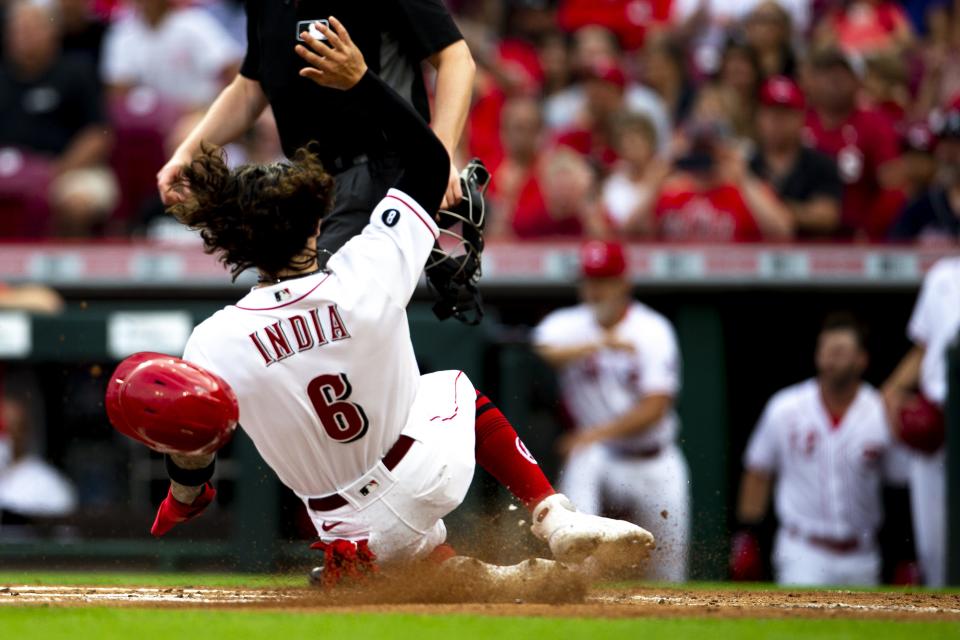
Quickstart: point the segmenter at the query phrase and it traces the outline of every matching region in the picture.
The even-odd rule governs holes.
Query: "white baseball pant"
[[[871,586],[879,584],[881,568],[881,557],[875,545],[865,547],[849,552],[836,552],[811,543],[802,537],[786,531],[781,527],[777,534],[773,554],[773,564],[777,583],[781,585],[810,586]]]
[[[681,582],[687,579],[690,519],[690,495],[688,466],[682,453],[676,445],[670,444],[656,456],[648,459],[628,458],[616,455],[603,445],[593,445],[573,454],[561,472],[560,490],[568,496],[578,510],[599,516],[605,505],[627,514],[627,519],[649,530],[657,540],[644,578],[658,581]]]
[[[911,511],[916,550],[925,586],[932,587],[944,587],[946,582],[946,549],[947,545],[946,500],[946,455],[945,447],[932,455],[913,453],[909,471]]]
[[[306,507],[322,541],[342,539],[357,541],[366,539],[379,562],[385,564],[422,558],[446,540],[446,529],[442,519],[461,504],[472,481],[475,465],[475,425],[476,391],[466,375],[458,371],[443,371],[422,376],[415,400],[402,433],[416,440],[392,472],[381,463],[340,493],[349,503],[334,510],[319,512]]]

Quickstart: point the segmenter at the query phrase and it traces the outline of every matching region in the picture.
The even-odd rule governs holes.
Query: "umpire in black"
[[[170,189],[184,165],[190,162],[204,143],[222,146],[240,137],[250,128],[269,103],[273,110],[285,155],[314,140],[325,169],[336,177],[337,187],[334,208],[323,221],[317,249],[334,252],[365,226],[370,212],[397,179],[400,168],[379,123],[364,120],[351,108],[340,90],[324,87],[298,74],[304,63],[295,50],[302,32],[319,33],[310,26],[336,16],[356,43],[369,67],[418,110],[453,158],[469,110],[475,65],[468,47],[441,0],[246,0],[248,47],[240,73],[222,92],[157,176],[161,197],[168,206],[184,196]],[[431,117],[421,65],[426,60],[436,69],[434,112]],[[451,206],[461,198],[458,170],[451,164],[448,186],[442,206]]]

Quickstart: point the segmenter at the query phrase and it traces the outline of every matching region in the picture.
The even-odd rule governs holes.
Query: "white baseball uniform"
[[[237,303],[218,312],[194,329],[183,357],[222,376],[238,394],[241,424],[268,465],[305,502],[321,539],[366,539],[382,563],[423,556],[446,539],[442,518],[462,502],[473,476],[475,391],[464,373],[451,371],[419,376],[405,311],[439,231],[431,217],[407,195],[393,188],[372,212],[369,225],[330,258],[325,272],[255,289]],[[392,472],[380,462],[403,433],[416,441]],[[348,503],[328,513],[310,510],[308,500],[337,493]]]
[[[926,276],[908,326],[908,336],[914,343],[926,347],[920,374],[920,390],[932,402],[941,407],[945,405],[947,394],[947,351],[960,331],[960,258],[945,258],[936,263]],[[932,455],[913,453],[910,469],[911,507],[918,556],[926,586],[944,586],[946,579],[946,449],[942,448]]]
[[[673,410],[639,435],[586,447],[574,453],[563,468],[560,489],[584,512],[599,515],[604,506],[630,515],[626,517],[649,530],[658,540],[650,577],[661,580],[682,581],[686,579],[689,532],[689,474],[686,462],[675,441],[680,423]],[[632,345],[632,350],[606,348],[566,366],[558,372],[562,399],[578,430],[595,428],[620,417],[635,407],[646,395],[661,394],[676,396],[680,388],[679,352],[672,327],[663,316],[639,302],[632,302],[624,318],[613,329],[617,338]],[[534,330],[534,342],[537,346],[562,347],[602,341],[604,333],[589,306],[583,304],[550,313]]]
[[[781,584],[810,585],[871,585],[879,582],[881,561],[875,537],[883,517],[881,487],[892,442],[882,397],[872,386],[862,383],[853,403],[838,421],[831,416],[823,402],[818,380],[811,379],[780,391],[770,399],[749,442],[744,458],[745,468],[776,474],[775,505],[780,524],[773,556],[777,581]]]

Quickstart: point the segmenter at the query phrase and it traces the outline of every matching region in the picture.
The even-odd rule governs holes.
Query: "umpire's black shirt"
[[[241,70],[243,76],[260,82],[274,112],[284,153],[290,156],[300,147],[312,141],[319,142],[318,151],[325,165],[333,169],[357,156],[383,151],[385,144],[379,124],[362,120],[341,90],[322,87],[297,74],[306,64],[294,51],[299,33],[298,24],[334,16],[339,19],[363,54],[368,67],[411,103],[428,122],[429,108],[421,70],[421,61],[463,38],[440,0],[246,0],[248,23],[248,49]]]

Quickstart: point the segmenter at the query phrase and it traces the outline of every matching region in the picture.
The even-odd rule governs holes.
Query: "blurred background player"
[[[884,466],[892,441],[881,394],[861,378],[868,362],[864,331],[851,315],[837,314],[827,317],[818,338],[815,356],[817,376],[779,391],[768,402],[745,452],[737,515],[744,529],[734,537],[732,567],[735,579],[759,579],[759,549],[753,529],[766,517],[772,487],[776,479],[775,502],[779,525],[772,557],[776,581],[784,585],[875,585],[880,581],[881,561],[876,535],[883,518],[881,491]]]
[[[223,146],[251,128],[268,104],[272,108],[284,153],[290,156],[297,149],[313,141],[325,169],[333,175],[338,185],[335,208],[325,217],[319,248],[331,254],[366,225],[369,213],[399,175],[398,155],[378,123],[361,119],[339,91],[317,85],[298,75],[302,63],[293,51],[300,34],[318,21],[334,16],[346,27],[373,71],[413,105],[442,141],[450,157],[454,159],[470,104],[474,70],[472,55],[441,0],[395,0],[379,3],[374,11],[368,4],[333,0],[302,0],[294,3],[256,0],[247,3],[247,51],[238,75],[219,95],[198,125],[189,134],[158,175],[158,187],[167,205],[181,197],[169,190],[185,164],[197,156],[202,142]],[[436,71],[435,101],[431,116],[421,65],[426,60]],[[459,173],[452,161],[444,206],[460,200]]]
[[[559,452],[569,456],[561,474],[561,488],[586,514],[610,513],[648,527],[657,540],[648,578],[680,582],[686,579],[689,530],[689,492],[687,463],[675,442],[679,424],[673,405],[680,390],[680,356],[672,326],[663,316],[632,298],[623,247],[613,242],[591,241],[581,246],[582,280],[580,287],[581,305],[552,312],[534,329],[535,351],[558,372],[563,403],[573,419],[575,431],[558,441]]]
[[[907,328],[908,336],[914,345],[884,385],[884,394],[895,433],[913,452],[909,475],[912,516],[918,557],[924,585],[941,588],[946,582],[947,524],[946,519],[946,452],[944,444],[944,409],[947,398],[948,351],[956,342],[960,328],[960,258],[943,258],[927,273]]]
[[[22,526],[41,524],[51,519],[68,515],[76,509],[76,493],[71,483],[57,470],[35,453],[38,434],[34,427],[35,417],[29,404],[9,393],[0,396],[0,533],[4,537],[10,537],[12,531],[22,532]]]

